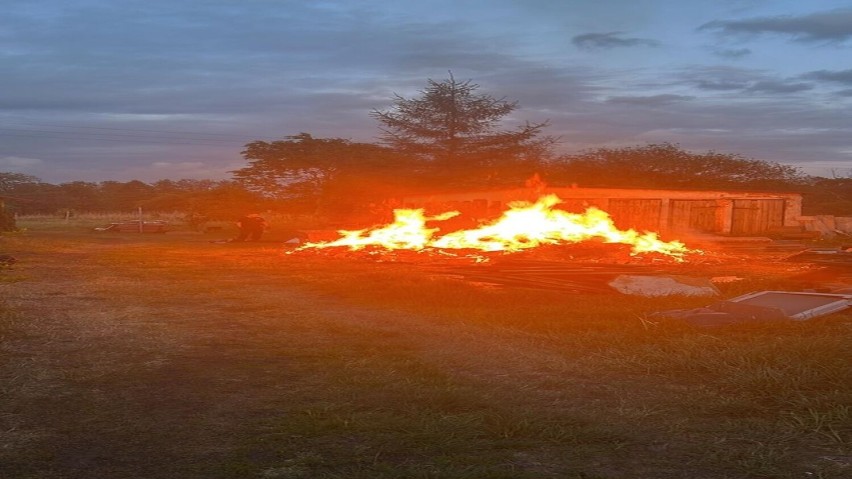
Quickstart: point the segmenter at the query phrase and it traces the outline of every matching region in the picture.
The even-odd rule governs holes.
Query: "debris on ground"
[[[801,265],[803,269],[797,274],[787,277],[790,282],[798,283],[798,287],[804,290],[813,290],[819,292],[836,292],[852,288],[852,245],[848,245],[837,248],[811,248],[802,250],[782,258],[782,262]]]
[[[656,275],[652,276],[640,275],[620,275],[608,284],[617,291],[624,294],[648,297],[657,297],[678,295],[683,296],[716,296],[720,294],[719,290],[713,285],[711,281],[703,278],[675,275]]]
[[[784,261],[795,262],[799,262],[852,268],[852,246],[844,246],[837,248],[812,248],[801,251],[786,257]]]
[[[652,317],[664,317],[683,320],[698,326],[718,326],[753,321],[799,321],[811,319],[842,311],[852,306],[852,294],[773,291],[761,291],[747,294],[699,308],[662,311],[653,314]]]

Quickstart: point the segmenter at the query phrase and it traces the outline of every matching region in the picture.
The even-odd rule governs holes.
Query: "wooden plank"
[[[613,219],[615,225],[621,230],[633,229],[640,232],[645,231],[660,231],[660,213],[662,205],[662,199],[613,198],[615,199],[610,199],[607,211]]]
[[[719,227],[717,224],[717,213],[720,207],[715,200],[670,200],[668,225],[673,231],[719,232]]]
[[[783,226],[784,210],[785,203],[783,199],[759,199],[755,200],[745,199],[738,199],[733,202],[732,223],[731,233],[734,235],[756,235],[765,234],[774,227]]]

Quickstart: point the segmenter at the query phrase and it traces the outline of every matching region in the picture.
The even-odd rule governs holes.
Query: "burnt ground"
[[[0,273],[0,478],[484,477],[651,478],[850,477],[852,318],[847,312],[799,324],[745,325],[711,331],[645,317],[648,310],[698,306],[707,299],[643,299],[614,294],[594,295],[470,284],[413,263],[283,255],[279,244],[217,244],[192,236],[71,236],[35,233],[6,239],[1,246],[18,261]],[[728,296],[756,287],[834,283],[838,279],[821,268],[777,262],[775,253],[743,266],[743,260],[708,261],[687,270],[712,276],[739,274],[746,283],[721,286]]]

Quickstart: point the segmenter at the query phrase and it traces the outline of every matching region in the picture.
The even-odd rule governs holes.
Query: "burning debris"
[[[426,209],[395,209],[393,222],[371,228],[337,231],[338,235],[310,241],[287,254],[327,251],[327,255],[339,258],[411,263],[429,275],[451,278],[487,288],[525,288],[583,294],[619,294],[649,297],[682,296],[719,296],[723,293],[715,284],[745,280],[730,273],[741,271],[744,257],[752,258],[752,270],[773,251],[764,244],[770,238],[761,238],[760,249],[751,247],[732,256],[721,252],[709,253],[689,247],[679,241],[664,241],[655,233],[619,229],[607,212],[590,206],[582,213],[573,213],[559,207],[563,202],[556,194],[546,194],[533,201],[513,201],[498,218],[473,224],[457,210],[428,215]],[[852,291],[840,288],[832,294],[773,291],[739,297],[703,308],[657,312],[652,316],[681,319],[698,326],[715,326],[754,320],[802,320],[846,309],[852,304]],[[852,248],[846,247],[837,250],[810,249],[788,257],[785,261],[807,263],[832,271],[848,267]],[[683,275],[683,263],[688,262],[692,270],[703,265],[713,280]],[[525,253],[509,258],[508,253]],[[843,279],[834,274],[831,279]],[[737,270],[729,270],[734,263]]]
[[[568,212],[557,208],[562,201],[558,196],[551,194],[540,197],[536,202],[517,201],[509,204],[509,209],[496,220],[473,227],[442,233],[440,223],[459,216],[459,211],[451,211],[427,217],[422,209],[394,209],[394,221],[386,226],[356,230],[339,230],[340,238],[329,241],[307,243],[295,251],[341,247],[354,251],[367,249],[427,251],[445,253],[449,251],[512,253],[548,245],[573,244],[591,240],[605,243],[628,245],[631,249],[631,255],[655,253],[681,262],[687,253],[701,254],[699,250],[690,249],[678,241],[662,241],[655,232],[638,233],[634,230],[619,230],[605,211],[591,207],[581,214]]]

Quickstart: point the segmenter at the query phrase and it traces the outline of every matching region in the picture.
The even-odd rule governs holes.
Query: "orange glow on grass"
[[[500,218],[471,229],[459,230],[440,235],[440,227],[426,227],[427,221],[438,222],[460,215],[457,210],[427,217],[422,209],[394,209],[394,221],[386,226],[356,230],[339,230],[340,238],[325,242],[307,243],[297,250],[343,247],[356,250],[372,247],[394,250],[476,250],[486,252],[516,252],[545,245],[555,245],[593,240],[630,245],[632,255],[652,252],[669,256],[680,261],[687,252],[694,252],[678,241],[663,242],[655,232],[638,233],[634,230],[620,230],[616,228],[609,214],[597,208],[588,208],[583,214],[573,213],[554,208],[563,201],[558,196],[551,194],[540,197],[535,203],[521,201],[510,203],[509,208]]]

